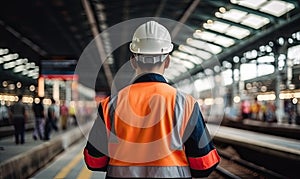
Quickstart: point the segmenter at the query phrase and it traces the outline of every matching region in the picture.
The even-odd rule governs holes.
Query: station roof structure
[[[184,79],[187,74],[192,75],[196,74],[213,63],[211,59],[215,58],[222,64],[223,60],[234,64],[234,57],[241,57],[248,51],[267,44],[271,41],[275,41],[280,37],[287,39],[294,33],[300,30],[300,4],[298,0],[171,0],[83,0],[79,1],[69,0],[31,0],[25,1],[12,0],[1,2],[0,11],[0,59],[1,71],[0,80],[7,78],[26,81],[29,83],[36,82],[41,60],[78,60],[82,52],[94,38],[92,27],[100,33],[111,27],[127,20],[146,17],[156,17],[168,19],[187,25],[192,31],[186,32],[177,25],[169,28],[173,38],[177,38],[179,43],[175,44],[175,49],[171,54],[173,61],[167,77],[174,82]],[[128,60],[130,55],[127,43],[112,52],[109,68],[113,76]],[[107,74],[101,69],[95,87],[97,91],[109,91],[111,81],[107,80]],[[120,37],[132,36],[132,33],[120,28]],[[23,69],[15,70],[15,66],[22,63],[29,70],[27,74]],[[85,3],[92,9],[90,13],[95,21],[91,23]],[[105,49],[109,49],[109,44],[104,43]],[[103,41],[110,41],[109,37]],[[11,60],[15,62],[8,65]]]

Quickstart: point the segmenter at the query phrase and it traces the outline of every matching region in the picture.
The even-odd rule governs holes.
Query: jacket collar
[[[166,79],[161,75],[156,73],[145,73],[147,74],[143,74],[138,76],[134,79],[133,84],[135,83],[146,82],[158,82],[167,83]]]

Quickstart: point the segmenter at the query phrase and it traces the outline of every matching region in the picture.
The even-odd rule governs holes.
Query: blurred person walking
[[[58,131],[58,128],[56,124],[57,120],[55,108],[56,102],[52,97],[51,100],[51,104],[48,108],[47,113],[47,117],[45,123],[44,136],[44,140],[48,140],[50,139],[50,135],[52,130],[52,128],[56,131]]]
[[[77,127],[78,123],[76,116],[76,111],[74,103],[70,103],[69,110],[69,115],[72,119],[73,120],[72,123],[75,127],[76,125]]]
[[[241,105],[242,120],[243,119],[249,119],[251,112],[251,105],[249,101],[247,100],[242,100]]]
[[[62,130],[66,130],[67,128],[68,122],[69,110],[67,106],[65,101],[62,101],[62,103],[60,107],[60,117],[61,121],[60,119],[61,124],[61,128]]]
[[[269,101],[267,104],[266,109],[266,121],[269,122],[277,122],[276,113],[276,107],[273,102]]]
[[[134,34],[130,48],[133,55],[130,61],[136,73],[136,78],[132,84],[124,88],[115,95],[105,98],[99,105],[99,116],[96,120],[90,132],[88,141],[84,151],[85,163],[90,170],[101,171],[107,171],[106,178],[181,178],[204,177],[208,176],[216,167],[221,159],[214,147],[204,121],[197,101],[191,96],[183,93],[169,85],[163,76],[164,71],[170,65],[170,59],[169,54],[173,48],[170,35],[167,29],[160,24],[154,21],[150,21],[137,28]]]
[[[259,114],[261,109],[261,105],[259,103],[257,98],[255,98],[253,103],[251,105],[251,118],[255,120],[259,120],[260,119],[259,116],[260,118]]]
[[[41,141],[44,137],[43,138],[44,133],[45,117],[43,101],[43,98],[39,96],[38,101],[37,101],[33,103],[32,109],[34,113],[35,119],[35,126],[33,134],[33,139],[36,140],[39,138]]]
[[[18,95],[18,101],[14,104],[12,106],[10,112],[11,112],[11,116],[12,122],[14,126],[15,132],[15,143],[18,144],[20,143],[23,144],[25,143],[25,123],[27,119],[27,115],[26,113],[25,106],[22,102],[23,95]]]
[[[0,119],[1,123],[0,124],[4,126],[7,125],[9,125],[9,111],[7,107],[8,106],[6,106],[4,101],[1,101],[0,106]]]

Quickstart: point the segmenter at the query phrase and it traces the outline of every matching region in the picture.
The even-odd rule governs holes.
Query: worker
[[[10,112],[11,119],[13,120],[13,123],[15,131],[15,143],[18,144],[20,143],[23,144],[25,143],[25,125],[27,120],[27,116],[28,116],[26,112],[25,106],[22,101],[23,97],[23,95],[21,94],[19,95],[18,96],[18,101],[14,104],[12,106]]]
[[[220,158],[212,142],[209,134],[207,130],[198,104],[194,98],[181,92],[168,84],[163,75],[164,71],[170,65],[170,58],[169,54],[173,48],[171,41],[171,37],[167,29],[160,24],[154,21],[149,21],[137,28],[133,36],[130,46],[130,50],[133,55],[130,61],[136,73],[135,79],[133,83],[122,89],[115,95],[108,97],[101,102],[98,111],[98,116],[89,134],[89,138],[83,152],[86,165],[90,170],[107,172],[105,178],[181,178],[206,177],[215,169],[219,162]]]

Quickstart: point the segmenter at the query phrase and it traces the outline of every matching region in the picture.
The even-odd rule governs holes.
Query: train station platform
[[[0,139],[10,136],[14,134],[14,129],[13,125],[7,125],[5,126],[1,126],[0,129]],[[26,131],[29,131],[34,129],[34,122],[28,122],[30,123],[26,123],[25,128]]]
[[[297,168],[300,164],[300,140],[292,139],[245,130],[211,124],[207,124],[208,129],[210,132],[217,147],[224,147],[224,145],[229,145],[234,147],[241,158],[265,167],[270,170],[278,172],[283,176],[293,177],[298,173]],[[90,122],[80,128],[74,127],[67,130],[68,131],[53,132],[50,141],[36,141],[32,139],[32,131],[27,132],[25,145],[15,145],[13,137],[8,137],[0,140],[0,162],[0,178],[26,178],[30,177],[52,162],[56,161],[60,153],[69,149],[71,145],[79,142],[82,143],[83,134],[87,133],[91,126]],[[59,167],[54,167],[58,171],[49,170],[45,170],[45,176],[51,176],[46,172],[52,172],[52,175],[57,175],[61,172]],[[79,147],[76,153],[81,156],[80,160],[82,160],[82,147]],[[69,168],[69,175],[76,178],[72,172],[73,168]],[[83,166],[83,161],[79,163],[82,168]],[[70,162],[74,159],[69,157]],[[85,172],[92,172],[85,169]],[[94,176],[99,176],[98,174]]]
[[[227,118],[222,121],[222,125],[224,126],[247,130],[252,131],[279,136],[300,140],[300,125],[294,124],[284,123],[270,122],[266,122],[258,120],[249,119],[237,120]]]
[[[84,125],[79,127],[71,127],[67,130],[58,132],[52,131],[51,135],[51,139],[49,141],[37,140],[33,140],[32,135],[33,131],[27,131],[25,135],[25,143],[23,144],[16,145],[14,141],[14,136],[7,137],[0,139],[0,178],[27,178],[39,169],[43,167],[47,164],[60,153],[82,138],[84,134],[86,134],[90,128],[92,124],[88,123]]]
[[[292,177],[296,176],[299,172],[298,166],[300,166],[300,140],[277,136],[251,131],[229,127],[223,126],[219,126],[211,124],[207,124],[208,128],[213,137],[214,143],[218,145],[220,143],[223,147],[228,145],[233,146],[241,158],[254,163],[258,165],[263,166],[273,171],[275,171],[285,176]]]

